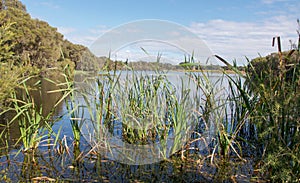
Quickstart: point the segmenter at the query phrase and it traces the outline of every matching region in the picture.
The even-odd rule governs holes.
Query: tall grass
[[[9,110],[14,111],[16,115],[9,123],[17,122],[21,133],[21,137],[18,142],[22,142],[24,152],[29,152],[36,149],[43,139],[50,138],[49,134],[54,135],[58,141],[59,135],[52,132],[53,113],[58,104],[64,101],[70,121],[74,140],[74,159],[72,165],[77,176],[80,172],[80,164],[78,160],[83,156],[80,148],[80,142],[88,141],[92,147],[90,151],[105,152],[102,157],[98,154],[97,158],[108,158],[120,160],[129,164],[138,161],[142,164],[150,163],[152,158],[159,157],[164,160],[177,152],[190,152],[203,153],[202,148],[206,148],[207,160],[216,167],[216,178],[221,181],[231,179],[235,171],[233,166],[237,161],[246,162],[248,155],[254,154],[256,163],[253,172],[260,172],[257,176],[274,181],[297,181],[300,176],[299,130],[300,126],[300,103],[299,53],[295,52],[288,54],[282,54],[280,70],[273,69],[275,64],[266,64],[267,68],[260,70],[254,62],[249,62],[247,73],[241,73],[236,66],[230,64],[219,56],[216,57],[229,67],[234,74],[223,73],[217,80],[213,80],[209,72],[202,71],[185,73],[186,80],[182,78],[178,79],[176,85],[168,79],[168,73],[159,71],[148,73],[138,72],[131,70],[120,72],[113,70],[107,74],[90,76],[81,82],[72,81],[72,75],[66,67],[65,82],[57,84],[62,88],[51,92],[59,92],[63,94],[49,114],[43,116],[43,107],[36,104],[24,79],[22,83],[23,93],[19,96],[16,92],[12,92],[10,101],[12,105]],[[138,149],[139,146],[157,144],[158,153],[152,149]],[[31,155],[24,159],[29,166],[34,159]],[[117,142],[113,137],[121,139],[122,143]],[[66,140],[61,139],[60,144],[66,144]],[[97,165],[100,170],[100,160],[97,159]],[[152,155],[140,153],[151,151]],[[185,154],[181,153],[181,159],[185,159]],[[67,148],[61,153],[69,153]],[[125,144],[122,150],[117,148]],[[28,167],[24,166],[24,175]],[[38,170],[34,176],[40,176]],[[281,59],[274,57],[277,62]],[[3,130],[0,135],[5,135]],[[139,153],[139,157],[133,156]]]
[[[87,79],[82,83],[78,83],[77,91],[79,95],[80,104],[84,109],[80,115],[84,118],[84,122],[82,132],[91,144],[100,151],[107,150],[112,154],[113,148],[121,144],[115,144],[111,146],[110,139],[112,138],[108,133],[119,138],[124,140],[129,146],[153,144],[154,143],[158,144],[159,152],[154,152],[153,156],[168,158],[170,154],[180,150],[185,143],[189,139],[190,131],[194,126],[195,116],[195,112],[192,108],[193,100],[190,93],[190,89],[181,86],[178,88],[167,79],[166,73],[162,72],[155,72],[150,75],[146,73],[131,71],[118,72],[115,70],[104,76],[96,76],[91,80]],[[124,157],[135,163],[129,158],[132,158],[132,154],[123,155]],[[127,149],[130,147],[124,147],[124,153],[129,152],[135,149]],[[139,149],[142,151],[146,149]]]
[[[51,133],[52,129],[51,127],[53,110],[45,116],[43,114],[43,106],[37,106],[32,95],[31,95],[28,87],[26,84],[27,79],[21,82],[22,86],[23,84],[22,91],[18,92],[21,96],[19,97],[16,91],[12,91],[10,101],[12,104],[12,108],[9,110],[14,112],[15,116],[11,119],[11,123],[16,122],[18,123],[21,136],[17,142],[22,141],[23,147],[24,147],[23,151],[33,150],[37,148],[41,140],[47,136],[46,131]]]
[[[300,177],[300,165],[299,142],[300,138],[299,134],[300,120],[299,116],[300,102],[299,82],[300,78],[299,71],[299,52],[292,51],[288,54],[283,54],[282,66],[278,69],[272,69],[271,64],[267,65],[265,70],[258,70],[250,65],[249,71],[254,82],[248,82],[249,86],[252,90],[254,95],[256,95],[259,104],[253,114],[251,120],[256,126],[259,137],[257,144],[258,144],[258,153],[262,160],[258,168],[264,172],[264,176],[267,176],[274,180],[293,181]],[[278,62],[278,57],[274,57],[271,61]]]
[[[230,76],[230,100],[233,104],[235,112],[233,118],[235,120],[228,123],[236,129],[234,133],[230,133],[230,139],[243,140],[240,142],[246,142],[247,147],[256,147],[251,149],[255,152],[256,157],[255,161],[257,164],[255,171],[261,172],[260,176],[275,181],[296,181],[299,177],[299,162],[300,158],[299,149],[299,137],[298,132],[300,123],[299,122],[300,97],[299,92],[299,53],[292,51],[288,53],[279,54],[280,57],[272,55],[265,60],[261,58],[259,66],[256,62],[249,62],[247,71],[243,75],[236,70],[236,67],[232,66],[222,58],[217,57],[238,74],[239,78],[244,78],[245,82],[241,85],[241,81],[235,81]],[[225,143],[228,147],[230,143]],[[219,142],[223,141],[220,137]]]
[[[207,157],[212,165],[215,165],[216,169],[216,173],[215,177],[220,181],[229,180],[236,170],[233,168],[236,164],[231,160],[238,159],[244,162],[242,143],[245,141],[244,137],[241,137],[241,133],[246,125],[249,116],[249,112],[245,100],[248,102],[250,98],[246,91],[246,87],[244,83],[245,77],[237,70],[237,74],[229,74],[225,72],[223,74],[220,72],[217,79],[213,76],[216,73],[207,72],[201,69],[197,72],[191,73],[187,73],[192,80],[196,88],[196,95],[194,96],[195,110],[200,114],[202,123],[204,123],[210,134],[206,134],[208,138],[205,139],[208,152]],[[196,128],[196,133],[200,130]]]
[[[83,117],[84,113],[82,107],[76,102],[77,98],[76,100],[77,95],[75,85],[74,87],[74,82],[72,78],[71,79],[72,75],[70,72],[69,68],[66,68],[64,76],[65,80],[65,83],[63,83],[64,87],[62,90],[54,91],[57,92],[63,92],[63,97],[65,100],[65,104],[70,118],[70,122],[72,130],[74,141],[75,146],[78,147],[80,142],[81,136],[81,127],[83,123],[84,119]]]

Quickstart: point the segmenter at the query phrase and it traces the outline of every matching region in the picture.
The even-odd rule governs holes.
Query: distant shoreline
[[[182,72],[199,72],[208,73],[206,72],[213,73],[222,73],[231,74],[235,74],[236,72],[232,70],[187,70],[181,69],[183,70],[162,70],[165,71]],[[92,74],[96,72],[92,71],[76,70],[75,69],[75,74]],[[132,70],[135,71],[156,71],[154,70]],[[129,71],[131,70],[126,70],[118,69],[120,70],[115,70],[118,71]],[[106,73],[100,74],[102,75],[106,75],[104,74],[109,72],[104,70],[102,71]],[[245,72],[246,71],[240,71],[244,76]],[[112,69],[111,71],[113,71]]]

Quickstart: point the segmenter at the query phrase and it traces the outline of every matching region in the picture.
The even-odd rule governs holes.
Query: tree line
[[[87,48],[81,45],[74,44],[64,38],[62,34],[57,31],[57,28],[51,27],[47,22],[36,19],[32,19],[30,15],[27,13],[26,8],[19,0],[0,0],[0,47],[1,51],[0,60],[1,63],[8,63],[12,66],[22,66],[27,65],[34,66],[38,68],[49,68],[57,66],[60,62],[67,61],[72,61],[75,65],[80,62],[81,56],[84,52],[89,52]]]
[[[18,0],[0,0],[0,107],[8,96],[10,92],[16,88],[22,79],[26,79],[31,75],[43,75],[60,71],[67,65],[72,69],[76,68],[80,63],[83,54],[88,55],[95,58],[85,46],[74,44],[64,38],[62,34],[57,31],[57,28],[50,26],[47,22],[32,18],[27,11],[25,5]]]

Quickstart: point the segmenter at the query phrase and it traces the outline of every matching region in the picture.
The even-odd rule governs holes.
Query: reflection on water
[[[32,78],[27,81],[26,84],[28,86],[30,95],[31,95],[38,110],[42,109],[41,110],[44,117],[54,110],[54,115],[57,116],[61,115],[64,104],[63,101],[57,105],[56,104],[62,96],[62,92],[49,92],[54,91],[60,89],[56,83],[62,82],[64,78],[62,77],[54,77],[50,79],[43,79],[38,77]],[[20,138],[20,133],[18,121],[10,122],[16,114],[11,111],[4,113],[0,118],[0,123],[2,124],[0,130],[2,131],[5,127],[7,123],[11,123],[8,129],[6,128],[9,132],[10,137],[9,138],[9,144],[12,145]],[[21,88],[17,90],[17,94],[21,100],[21,97],[24,92],[21,86]],[[1,142],[5,141],[3,135]],[[57,106],[54,108],[55,104]]]
[[[215,135],[215,129],[214,124],[207,121],[205,126],[200,113],[196,114],[200,107],[206,103],[206,99],[202,92],[193,81],[193,76],[180,72],[159,73],[150,71],[136,72],[123,72],[111,73],[108,74],[115,74],[117,79],[117,85],[111,84],[114,89],[110,94],[113,102],[110,106],[113,110],[109,112],[116,118],[109,122],[113,129],[94,128],[95,121],[88,116],[89,114],[88,108],[83,109],[82,114],[85,121],[82,121],[82,134],[92,146],[97,146],[98,151],[102,152],[107,158],[128,164],[147,164],[160,161],[164,159],[169,158],[172,153],[177,152],[186,141],[183,139],[188,139],[195,126],[202,130],[201,133],[203,140],[197,142],[197,149],[202,150],[211,142],[211,138]],[[91,88],[87,89],[89,86],[82,78],[78,77],[76,86],[81,92],[88,93],[90,97],[87,102],[82,99],[85,97],[77,97],[79,107],[82,106],[93,105],[93,99],[96,103],[92,110],[102,114],[103,109],[96,111],[97,106],[102,105],[102,101],[97,101],[102,92],[96,87],[99,87],[98,81],[90,80]],[[132,144],[132,139],[126,142],[129,131],[129,136],[146,136],[154,131],[155,134],[155,143],[141,144]],[[215,74],[208,77],[213,88],[221,88],[215,90],[220,90],[225,87],[226,82],[219,82],[218,80],[222,74]],[[110,83],[106,84],[107,76],[100,75],[98,78],[106,91],[110,89]],[[145,125],[153,124],[150,120],[155,118],[155,123],[159,123],[158,130],[154,124],[154,129],[149,129]],[[166,132],[165,140],[158,134],[163,126]],[[128,125],[136,131],[126,130],[124,131],[124,124]],[[152,111],[150,115],[147,112],[147,103],[154,105],[148,110]],[[175,123],[174,126],[166,127],[168,122]],[[155,91],[159,93],[157,96],[147,90]],[[191,74],[199,74],[199,78],[202,73],[188,73]],[[128,109],[131,105],[134,105],[133,109]],[[105,140],[96,141],[100,137]],[[142,120],[138,114],[136,117],[136,112],[142,116]],[[131,100],[132,96],[138,101]],[[98,146],[99,142],[106,146],[100,145]],[[141,107],[143,111],[139,113]],[[143,128],[139,132],[138,128]],[[151,143],[151,138],[147,140]],[[137,105],[141,102],[141,106]],[[222,96],[222,93],[217,94]],[[106,124],[101,121],[100,123]],[[144,129],[147,129],[146,133]],[[148,86],[153,85],[153,87]]]
[[[74,144],[72,128],[70,124],[70,115],[67,114],[66,103],[62,102],[57,106],[54,115],[63,117],[60,121],[53,124],[52,128],[56,133],[60,132],[57,144],[53,148],[53,137],[43,137],[43,143],[45,146],[40,147],[38,152],[34,154],[19,153],[16,158],[9,156],[1,156],[0,159],[0,171],[4,171],[9,178],[13,181],[28,181],[35,177],[40,177],[44,176],[60,180],[71,181],[102,182],[127,182],[131,181],[160,182],[187,182],[192,181],[197,182],[212,181],[212,178],[207,175],[215,173],[213,169],[203,162],[193,161],[181,161],[179,154],[173,154],[171,159],[146,165],[126,165],[109,159],[92,147],[86,138],[82,138],[78,146]],[[50,93],[48,92],[60,89],[57,85],[44,79],[37,83],[38,79],[29,80],[28,84],[34,89],[30,91],[37,106],[42,106],[43,110],[43,115],[49,114],[57,102],[62,96],[60,92]],[[202,104],[206,99],[189,76],[182,72],[168,72],[166,75],[169,82],[173,85],[177,92],[187,89],[195,92],[190,92],[191,98],[194,98],[198,106],[200,110]],[[212,85],[220,92],[216,95],[223,96],[227,93],[228,84],[228,80],[222,80],[222,73],[209,73],[209,79]],[[88,79],[87,75],[80,74],[75,76],[75,88],[86,92],[94,81]],[[10,139],[18,139],[20,136],[18,123],[14,123],[9,129]],[[121,125],[120,122],[113,124],[112,134],[117,136],[122,137]],[[116,73],[117,75],[121,74],[120,81],[125,83],[126,73]],[[146,72],[147,75],[155,77],[158,74],[154,72]],[[9,113],[3,118],[11,119],[14,114]],[[200,147],[200,140],[194,143],[195,149]],[[198,125],[195,130],[199,133],[203,128]],[[10,149],[10,154],[14,154],[18,149]],[[207,167],[205,171],[199,169],[203,166]],[[6,136],[2,136],[2,141],[5,141]],[[14,160],[11,165],[6,162]],[[78,102],[84,98],[76,98]],[[200,155],[194,154],[199,160]],[[141,72],[137,72],[136,75],[141,75]],[[107,77],[102,74],[98,77]],[[88,115],[87,110],[84,115]],[[196,139],[200,137],[194,135]],[[60,79],[56,77],[56,81]],[[94,100],[91,97],[90,101]],[[236,173],[241,175],[241,172]],[[99,93],[101,91],[95,90]]]
[[[41,79],[34,78],[30,80],[29,80],[27,84],[32,87],[33,90],[30,91],[30,93],[33,97],[35,102],[37,105],[42,107],[42,114],[45,116],[49,114],[54,108],[54,107],[59,100],[62,96],[62,92],[51,92],[62,88],[58,87],[56,83],[62,82],[64,78],[62,77],[57,77],[55,78],[51,78],[51,82],[47,79]],[[55,109],[55,113],[53,114],[57,115],[60,114],[63,107],[63,103],[59,103]]]

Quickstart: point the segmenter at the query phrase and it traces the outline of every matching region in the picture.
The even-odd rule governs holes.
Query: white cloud
[[[51,3],[52,2],[40,2],[40,5],[45,6],[52,9],[58,9],[61,7],[59,5]]]
[[[261,0],[263,4],[272,4],[278,2],[284,2],[288,0]]]
[[[105,26],[104,25],[102,26],[97,26],[96,28],[85,30],[78,30],[74,28],[68,27],[58,27],[58,31],[64,35],[66,39],[76,44],[80,44],[88,47],[104,33],[111,29],[109,29]]]
[[[187,28],[203,40],[212,51],[213,53],[221,56],[229,61],[237,60],[239,64],[246,64],[246,56],[250,59],[257,57],[260,55],[264,56],[277,51],[277,46],[272,48],[272,38],[275,36],[281,36],[282,49],[286,50],[290,49],[290,44],[289,40],[296,41],[297,39],[296,27],[297,29],[296,19],[293,17],[281,15],[281,16],[272,17],[254,22],[244,22],[230,21],[219,19],[212,20],[205,22],[194,22]],[[85,31],[78,31],[72,28],[59,27],[59,31],[64,34],[67,39],[76,44],[82,44],[88,47],[102,35],[106,32],[112,30],[105,26],[101,26]],[[173,42],[179,44],[188,43],[191,45],[197,45],[197,49],[201,50],[201,44],[195,44],[195,41],[186,39],[189,39],[180,32],[174,30],[169,32],[169,39],[177,39]],[[123,53],[119,52],[118,58],[120,56],[128,57],[128,52]],[[130,31],[131,34],[136,35],[136,31]],[[134,52],[131,52],[132,56],[136,56]],[[165,48],[164,51],[171,52]]]
[[[78,44],[79,44],[89,47],[96,39],[97,41],[98,36],[92,35],[71,35],[73,36],[69,36],[67,39],[73,43]]]
[[[205,44],[212,50],[213,54],[217,54],[230,61],[236,60],[240,64],[246,64],[246,57],[252,59],[260,55],[264,56],[277,51],[277,46],[272,48],[272,38],[275,36],[281,36],[282,49],[287,51],[290,47],[290,43],[289,40],[296,41],[297,37],[296,29],[297,25],[295,20],[287,16],[278,16],[256,22],[244,22],[228,21],[220,19],[212,20],[205,22],[194,22],[187,28],[201,38]],[[88,47],[104,33],[111,29],[103,27],[92,29],[86,32],[80,32],[70,28],[64,28],[60,27],[59,31],[63,33],[68,40],[77,44],[82,44]],[[193,40],[185,40],[185,37],[175,32],[170,33],[171,38],[176,38],[179,43],[187,42],[195,46]],[[128,57],[128,52],[119,52],[117,57]],[[131,52],[131,56],[139,57],[135,52]],[[202,49],[198,43],[197,45],[198,49]],[[165,47],[165,51],[170,52]],[[150,50],[151,50],[151,47],[146,47]]]
[[[62,34],[66,35],[76,31],[76,29],[75,28],[65,27],[58,27],[58,32],[60,32]]]
[[[95,28],[91,29],[88,30],[89,33],[97,35],[101,35],[110,30],[111,29],[104,25],[99,25]]]
[[[256,57],[260,54],[264,56],[272,52],[277,52],[276,48],[272,48],[272,38],[275,36],[281,36],[281,42],[283,50],[288,50],[290,45],[289,40],[295,40],[297,37],[295,29],[296,29],[296,24],[294,20],[289,18],[285,16],[278,16],[280,17],[275,17],[259,22],[239,22],[220,20],[212,20],[205,23],[201,22],[199,23],[195,22],[191,24],[189,28],[207,43],[208,46],[212,49],[213,53],[217,54],[226,58],[230,61],[235,59],[241,64],[246,63],[245,56],[251,59]]]
[[[158,54],[160,58],[161,56],[160,62],[164,63],[168,63],[177,64],[185,59],[184,58],[184,54],[183,50],[180,50],[172,45],[168,45],[168,44],[162,42],[148,41],[142,41],[140,42],[136,42],[126,45],[123,47],[119,49],[114,51],[111,56],[115,59],[118,60],[122,60],[124,61],[128,59],[130,61],[155,61],[158,59]]]

